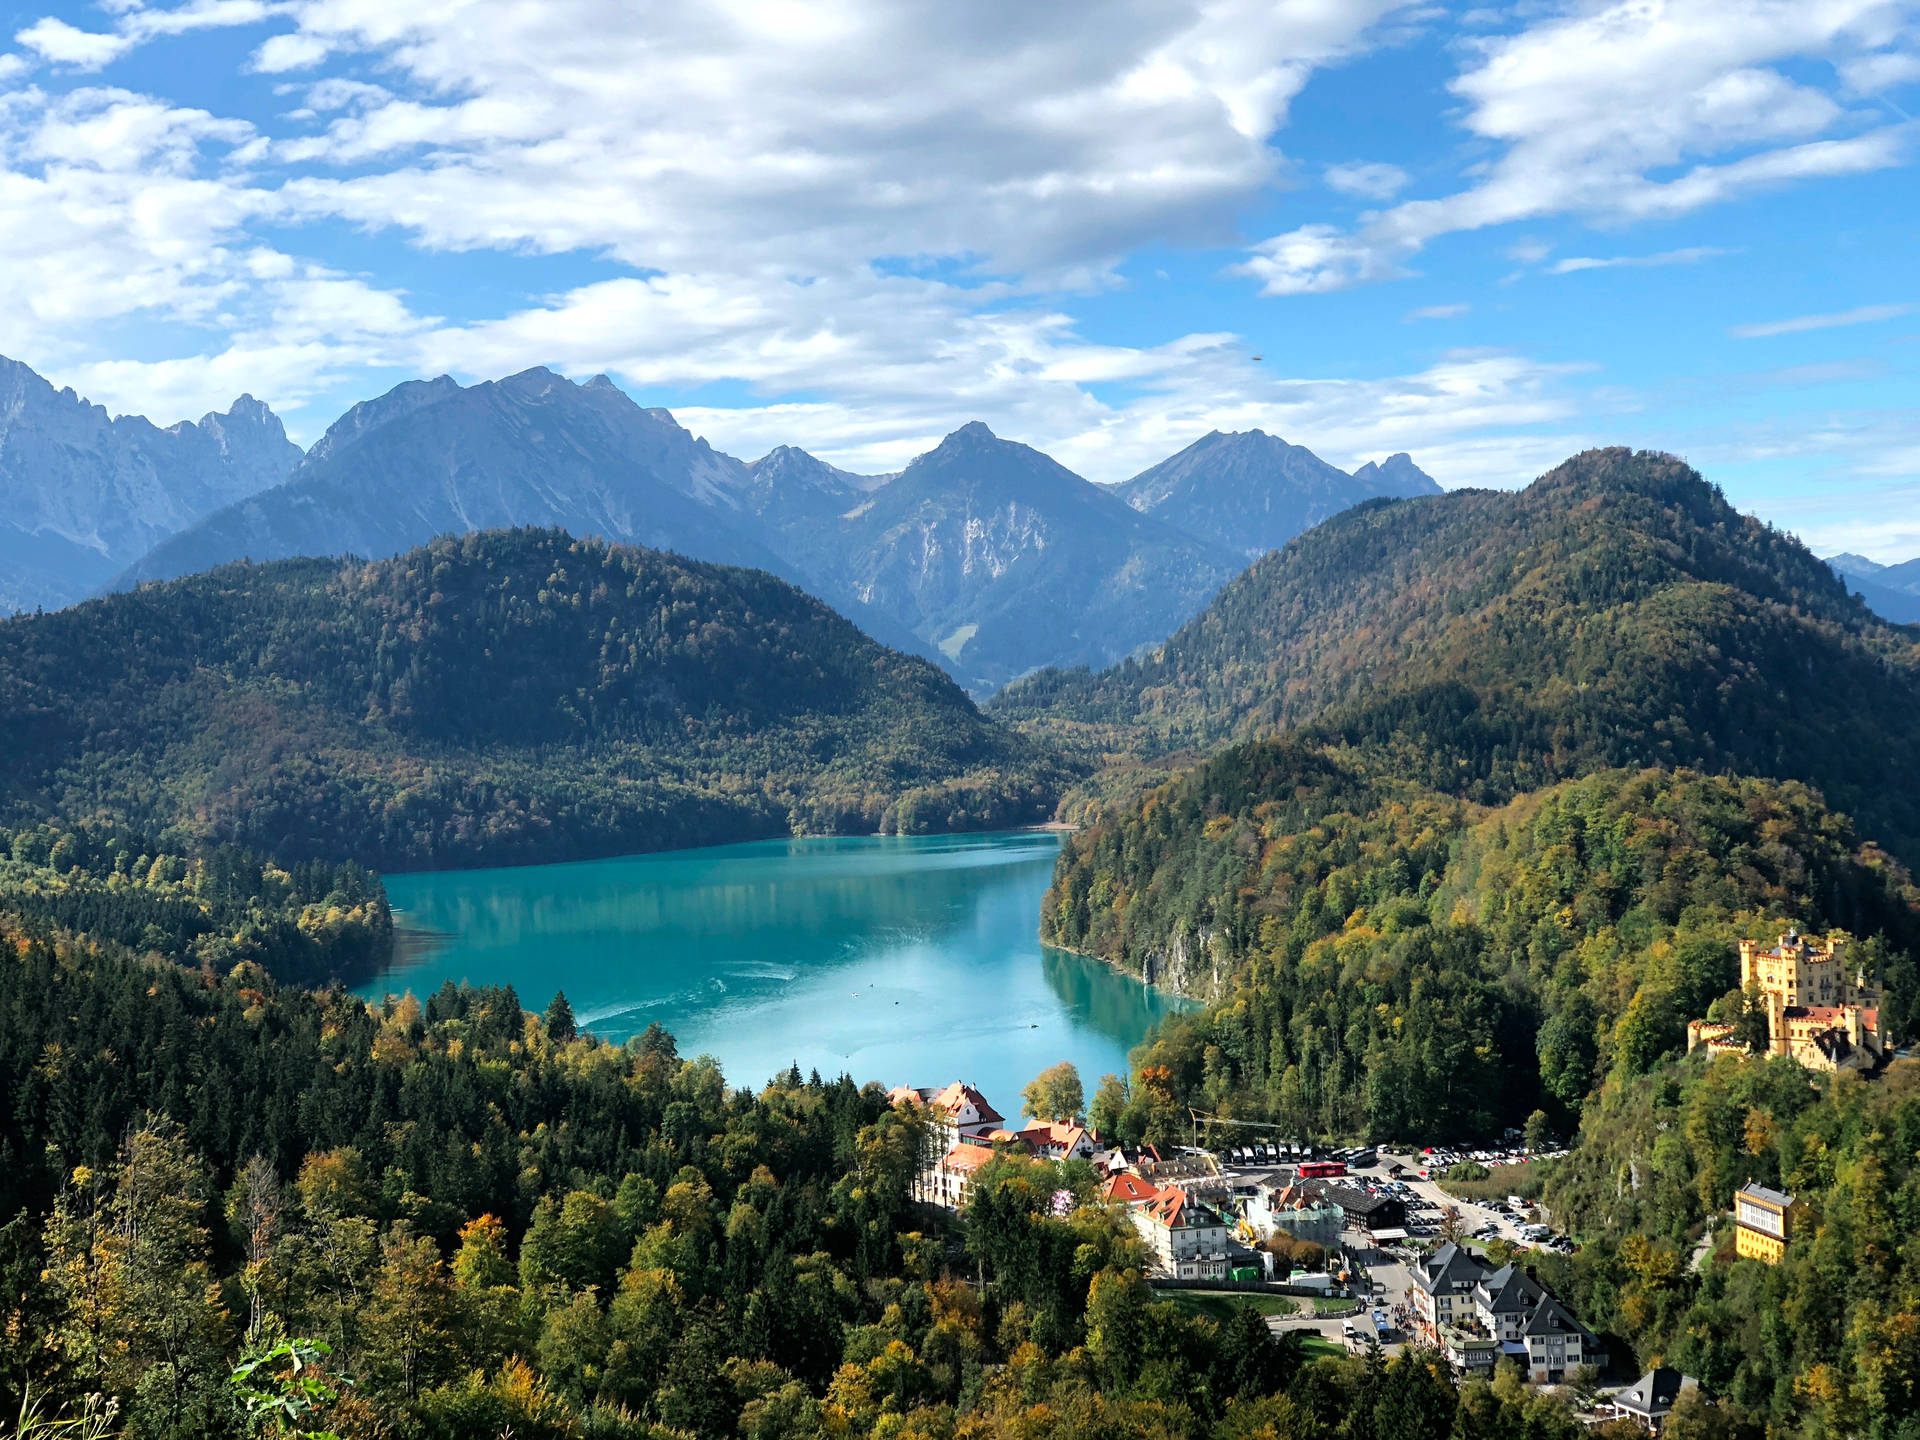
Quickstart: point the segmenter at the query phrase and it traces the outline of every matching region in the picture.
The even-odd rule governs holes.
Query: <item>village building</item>
[[[1106,1199],[1129,1205],[1142,1203],[1158,1196],[1159,1188],[1136,1174],[1126,1171],[1118,1171],[1110,1175],[1103,1191]]]
[[[1651,1434],[1657,1435],[1679,1396],[1689,1390],[1697,1388],[1697,1380],[1671,1367],[1659,1366],[1648,1371],[1633,1385],[1613,1396],[1609,1404],[1614,1418],[1638,1419]]]
[[[1406,1213],[1404,1203],[1395,1196],[1373,1193],[1355,1186],[1314,1182],[1324,1200],[1342,1211],[1346,1228],[1367,1233],[1376,1240],[1406,1239]]]
[[[1443,1330],[1474,1319],[1475,1291],[1487,1267],[1457,1243],[1447,1243],[1410,1266],[1412,1282],[1409,1293],[1417,1329],[1430,1344],[1441,1344]]]
[[[984,1138],[992,1131],[1005,1125],[1004,1119],[973,1086],[957,1081],[943,1088],[919,1088],[900,1086],[891,1091],[889,1098],[893,1105],[909,1104],[924,1107],[930,1112],[934,1127],[930,1142],[934,1154],[944,1154],[965,1137]]]
[[[1528,1376],[1535,1383],[1559,1384],[1569,1380],[1582,1366],[1603,1367],[1605,1359],[1596,1340],[1557,1299],[1547,1294],[1540,1301],[1523,1326]]]
[[[952,1211],[961,1209],[970,1195],[973,1183],[979,1171],[995,1157],[996,1152],[991,1146],[971,1141],[964,1141],[955,1145],[933,1166],[917,1177],[912,1191],[914,1199]]]
[[[1229,1263],[1227,1222],[1220,1213],[1177,1187],[1168,1187],[1130,1209],[1131,1218],[1156,1260],[1154,1268],[1165,1276],[1182,1279],[1226,1278]]]
[[[1084,1125],[1049,1122],[1035,1122],[1012,1136],[1040,1158],[1058,1161],[1077,1158],[1091,1160],[1102,1150],[1096,1135]]]
[[[1512,1264],[1494,1270],[1462,1247],[1449,1243],[1413,1265],[1410,1295],[1417,1334],[1446,1353],[1450,1362],[1463,1371],[1491,1370],[1503,1357],[1518,1366],[1533,1383],[1562,1383],[1583,1366],[1603,1367],[1607,1359],[1596,1338],[1532,1276]]]
[[[1741,1188],[1734,1197],[1735,1241],[1737,1255],[1769,1264],[1778,1264],[1799,1227],[1805,1222],[1808,1206],[1791,1195],[1750,1182]]]
[[[1771,949],[1746,939],[1739,942],[1742,990],[1756,987],[1766,1012],[1769,1053],[1792,1056],[1807,1068],[1822,1071],[1875,1069],[1886,1055],[1880,1026],[1878,990],[1858,971],[1850,980],[1845,969],[1844,943],[1834,938],[1815,942],[1789,929]],[[1688,1051],[1704,1048],[1711,1054],[1748,1053],[1736,1037],[1737,1023],[1694,1020],[1688,1024]]]
[[[1247,1199],[1244,1213],[1250,1228],[1262,1239],[1285,1233],[1294,1240],[1318,1244],[1330,1254],[1337,1246],[1345,1222],[1345,1213],[1340,1207],[1302,1186],[1290,1184],[1281,1186],[1259,1185]]]
[[[970,1191],[975,1174],[995,1153],[990,1135],[1004,1125],[1004,1119],[975,1087],[957,1081],[943,1088],[895,1087],[889,1097],[892,1104],[918,1107],[927,1111],[929,1122],[921,1168],[910,1191],[915,1200],[958,1211]]]

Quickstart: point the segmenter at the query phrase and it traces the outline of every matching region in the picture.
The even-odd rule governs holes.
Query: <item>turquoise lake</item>
[[[787,1064],[891,1084],[975,1083],[1009,1118],[1018,1115],[1019,1089],[1040,1070],[1063,1059],[1078,1065],[1089,1094],[1103,1072],[1125,1073],[1127,1051],[1180,1001],[1089,960],[1040,945],[1037,914],[1060,843],[1054,834],[1030,831],[954,837],[874,837],[783,840],[562,865],[388,876],[386,881],[398,924],[444,937],[362,987],[369,997],[408,989],[423,998],[446,980],[513,984],[525,1008],[541,1011],[563,989],[581,1025],[616,1043],[658,1021],[676,1036],[682,1056],[711,1053],[732,1083],[757,1088]]]

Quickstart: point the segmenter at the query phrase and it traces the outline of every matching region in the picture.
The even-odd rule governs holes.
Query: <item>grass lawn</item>
[[[1529,1162],[1494,1167],[1490,1176],[1484,1180],[1458,1182],[1440,1179],[1440,1188],[1459,1199],[1480,1202],[1506,1199],[1510,1195],[1517,1195],[1529,1201],[1536,1200],[1541,1194],[1552,1162]]]
[[[1317,1314],[1338,1314],[1354,1310],[1357,1302],[1350,1298],[1314,1297],[1312,1303]]]
[[[1308,1331],[1300,1333],[1300,1341],[1302,1349],[1307,1358],[1312,1359],[1324,1356],[1344,1356],[1349,1353],[1345,1347],[1329,1340],[1315,1332]]]
[[[1218,1322],[1228,1321],[1236,1310],[1249,1308],[1264,1316],[1284,1316],[1296,1313],[1297,1301],[1291,1297],[1252,1292],[1181,1290],[1158,1291],[1155,1298],[1169,1300],[1186,1312],[1204,1315]]]

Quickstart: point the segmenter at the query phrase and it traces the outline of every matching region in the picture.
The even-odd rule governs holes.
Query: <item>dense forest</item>
[[[284,867],[236,845],[217,845],[199,852],[179,849],[127,832],[43,824],[11,832],[0,828],[0,914],[10,914],[33,934],[63,933],[164,957],[222,976],[243,961],[255,963],[282,981],[309,984],[362,977],[389,957],[394,925],[380,878],[353,862],[298,861]]]
[[[1148,794],[1135,811],[1070,836],[1042,910],[1042,936],[1215,1002],[1165,1021],[1141,1060],[1163,1083],[1140,1088],[1125,1129],[1170,1139],[1177,1105],[1276,1119],[1305,1135],[1366,1134],[1377,1140],[1494,1135],[1539,1109],[1568,1130],[1608,1073],[1641,1074],[1683,1044],[1685,1020],[1740,1007],[1736,940],[1771,937],[1790,921],[1813,933],[1848,932],[1861,965],[1884,983],[1883,1023],[1904,1036],[1920,1007],[1920,893],[1904,870],[1800,784],[1674,772],[1603,771],[1489,810],[1409,784],[1363,778],[1336,757],[1289,737],[1233,747],[1181,779]]]
[[[0,1413],[85,1419],[138,1440],[288,1434],[383,1440],[886,1437],[890,1440],[1310,1440],[1571,1439],[1585,1432],[1561,1402],[1504,1377],[1458,1385],[1430,1355],[1310,1360],[1246,1309],[1224,1325],[1153,1298],[1132,1226],[1099,1200],[1092,1168],[1003,1158],[983,1174],[963,1222],[911,1207],[907,1189],[925,1140],[917,1112],[891,1109],[880,1087],[786,1072],[755,1091],[733,1088],[707,1058],[686,1059],[658,1027],[618,1049],[578,1033],[562,1003],[537,1020],[505,989],[454,988],[373,1008],[342,993],[282,988],[249,963],[219,978],[166,961],[7,930],[0,942],[0,1335]]]
[[[0,621],[0,803],[16,825],[46,819],[151,832],[181,846],[237,843],[281,862],[347,859],[384,870],[577,858],[804,832],[961,830],[1044,819],[1051,811],[1059,770],[1038,748],[990,723],[936,667],[879,646],[820,603],[771,576],[540,531],[503,531],[446,539],[378,564],[309,560],[239,565],[46,614]]]
[[[1490,1136],[1509,1126],[1574,1135],[1571,1155],[1534,1167],[1533,1183],[1557,1223],[1586,1242],[1574,1257],[1526,1256],[1628,1367],[1661,1359],[1702,1380],[1715,1405],[1714,1436],[1920,1436],[1920,1061],[1896,1060],[1881,1076],[1811,1075],[1791,1058],[1685,1055],[1684,1021],[1696,1016],[1765,1022],[1737,986],[1737,939],[1769,939],[1787,924],[1848,937],[1857,964],[1884,987],[1880,1018],[1895,1041],[1912,1040],[1920,1012],[1920,893],[1904,869],[1800,783],[1655,770],[1604,770],[1491,807],[1367,772],[1352,756],[1290,736],[1235,746],[1069,840],[1044,909],[1048,938],[1213,997],[1206,1008],[1166,1019],[1104,1104],[1121,1136],[1173,1141],[1187,1129],[1187,1107],[1280,1124],[1303,1136],[1347,1135],[1419,1143]],[[1808,1199],[1815,1222],[1778,1268],[1736,1258],[1726,1217],[1735,1188],[1751,1179]]]
[[[1599,768],[1657,765],[1805,780],[1897,854],[1920,857],[1920,645],[1914,630],[1885,626],[1800,542],[1734,510],[1716,488],[1671,456],[1603,449],[1575,457],[1518,493],[1470,492],[1362,505],[1329,520],[1253,566],[1154,654],[1099,673],[1046,671],[996,696],[989,713],[1095,760],[1135,760],[1293,727],[1354,750],[1372,770],[1489,804]]]

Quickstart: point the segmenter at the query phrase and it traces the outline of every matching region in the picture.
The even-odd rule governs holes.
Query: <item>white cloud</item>
[[[1495,429],[1564,425],[1577,409],[1566,384],[1579,370],[1501,353],[1457,351],[1418,373],[1373,380],[1286,378],[1273,363],[1255,365],[1234,335],[1188,335],[1158,346],[1101,345],[1083,339],[1067,316],[1011,298],[982,313],[975,292],[915,277],[823,278],[802,286],[770,272],[750,294],[730,278],[664,277],[602,281],[501,321],[442,328],[420,337],[412,367],[420,373],[503,374],[543,362],[578,377],[605,370],[633,388],[752,376],[767,403],[675,409],[681,421],[732,453],[752,457],[782,443],[801,445],[846,468],[874,472],[895,469],[968,419],[983,418],[998,432],[1039,446],[1092,479],[1123,480],[1212,429],[1263,428],[1302,440],[1336,463],[1352,464],[1372,455],[1485,441],[1490,450],[1462,449],[1454,470],[1433,472],[1448,483],[1513,483],[1530,477],[1492,466]],[[1096,400],[1092,385],[1119,386],[1120,399]],[[780,397],[801,391],[827,397],[798,403]]]
[[[1470,307],[1465,303],[1455,303],[1420,307],[1408,312],[1403,319],[1408,322],[1451,319],[1467,314]]]
[[[1479,142],[1502,147],[1463,191],[1438,199],[1407,202],[1367,219],[1356,232],[1309,224],[1255,245],[1245,269],[1271,295],[1326,291],[1406,273],[1406,261],[1438,236],[1567,213],[1606,223],[1675,216],[1774,184],[1884,169],[1905,160],[1912,137],[1903,125],[1832,137],[1827,132],[1858,125],[1831,95],[1774,67],[1810,58],[1846,59],[1899,33],[1907,7],[1895,0],[1619,0],[1540,21],[1513,35],[1475,42],[1472,64],[1450,87],[1469,106],[1462,123]]]
[[[121,34],[84,31],[55,17],[45,17],[16,33],[14,40],[49,61],[88,70],[99,69],[132,48],[136,42]]]
[[[84,31],[56,17],[44,17],[16,34],[15,40],[50,61],[84,70],[98,70],[147,41],[156,37],[257,23],[275,13],[277,6],[264,0],[193,0],[170,9],[151,9],[137,3],[103,6],[119,15],[111,32]]]
[[[1000,1],[958,7],[929,0],[878,7],[851,0],[816,5],[635,8],[602,0],[509,0],[457,7],[417,0],[294,0],[300,37],[380,55],[409,91],[341,117],[279,155],[300,165],[373,165],[366,175],[305,174],[287,192],[304,213],[404,229],[432,248],[592,249],[649,271],[781,263],[800,275],[883,257],[975,263],[1044,283],[1087,283],[1141,242],[1224,241],[1241,206],[1279,174],[1270,138],[1314,68],[1354,53],[1394,0],[1273,5],[1262,0],[1121,0],[1092,25],[1081,12]]]
[[[1881,304],[1854,308],[1843,312],[1807,315],[1769,322],[1747,324],[1730,327],[1727,333],[1735,338],[1746,339],[1765,338],[1883,321],[1913,313],[1918,307],[1912,304]]]
[[[1862,56],[1840,65],[1840,73],[1848,89],[1858,94],[1873,94],[1920,80],[1920,54],[1903,51],[1887,51]]]
[[[1326,182],[1332,188],[1342,193],[1375,200],[1389,200],[1407,185],[1410,178],[1405,170],[1392,164],[1355,162],[1329,166],[1325,173]]]
[[[1728,253],[1724,248],[1703,246],[1680,249],[1648,255],[1605,257],[1570,257],[1557,262],[1548,269],[1549,274],[1560,275],[1590,270],[1616,268],[1651,268],[1694,264],[1703,260]]]
[[[250,60],[250,68],[261,73],[276,74],[308,68],[317,64],[329,54],[332,48],[327,41],[313,36],[295,33],[272,36],[257,48]]]

